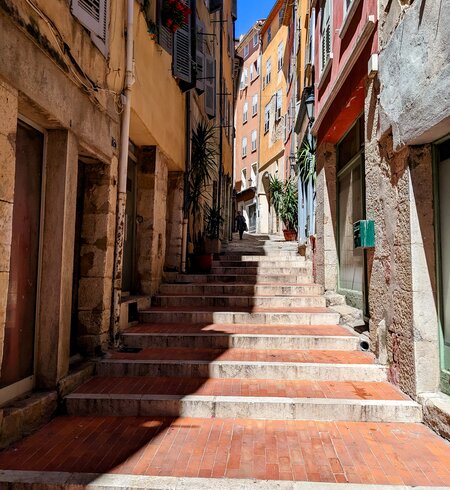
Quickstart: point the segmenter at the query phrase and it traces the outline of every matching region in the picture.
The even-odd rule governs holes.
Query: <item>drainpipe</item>
[[[127,19],[126,42],[126,65],[124,95],[124,104],[121,122],[121,135],[119,151],[118,180],[118,190],[117,213],[115,244],[115,257],[113,287],[113,336],[112,340],[113,344],[117,343],[116,337],[119,330],[119,326],[121,299],[121,292],[123,253],[126,228],[125,227],[126,193],[129,141],[131,102],[131,88],[134,82],[133,77],[133,44],[134,34],[133,30],[134,16],[134,0],[127,0]]]
[[[220,80],[219,85],[220,89],[219,108],[219,126],[220,130],[219,137],[219,163],[218,186],[217,209],[220,210],[222,203],[221,197],[222,191],[223,158],[223,129],[222,125],[223,117],[223,104],[225,99],[223,81],[223,32],[224,16],[223,1],[220,10],[220,22],[219,20],[220,32],[219,47],[220,51],[219,58],[219,74]],[[218,224],[219,238],[220,241],[220,224]]]
[[[186,139],[185,143],[186,147],[185,170],[184,175],[184,189],[183,212],[182,239],[182,247],[181,251],[182,253],[181,262],[181,272],[186,272],[187,252],[187,246],[188,224],[189,217],[188,202],[189,172],[190,168],[191,142],[191,106],[190,91],[186,91]]]

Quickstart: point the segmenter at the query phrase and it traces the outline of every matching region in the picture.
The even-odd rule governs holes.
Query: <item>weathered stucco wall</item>
[[[316,153],[316,166],[317,170],[316,189],[316,227],[317,232],[316,253],[316,262],[317,282],[323,285],[325,289],[335,291],[337,287],[337,262],[336,223],[336,151],[335,146],[328,143],[324,143],[318,146]]]
[[[164,267],[166,271],[181,271],[182,247],[183,220],[184,172],[169,172],[168,177],[168,181],[166,214],[167,218],[166,240],[165,263]]]
[[[404,145],[412,145],[430,143],[449,132],[450,124],[450,93],[449,89],[450,69],[450,51],[448,47],[448,34],[450,30],[450,0],[429,0],[415,1],[409,6],[399,7],[398,0],[386,4],[382,23],[381,48],[379,59],[379,77],[381,85],[380,100],[380,130],[383,135],[392,128],[393,146],[395,151]]]

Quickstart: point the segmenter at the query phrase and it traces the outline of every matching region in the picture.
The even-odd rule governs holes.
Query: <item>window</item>
[[[215,117],[216,113],[216,63],[214,58],[208,55],[205,55],[205,98],[204,96],[205,110],[206,114],[211,118]]]
[[[246,169],[242,169],[241,172],[241,190],[243,190],[247,188],[247,180]]]
[[[252,117],[256,116],[258,112],[258,94],[254,94],[252,100]]]
[[[344,17],[348,11],[349,11],[350,7],[354,0],[344,0]]]
[[[242,142],[242,157],[246,157],[247,155],[247,138],[245,137],[243,137]]]
[[[251,185],[252,187],[256,187],[257,183],[257,163],[253,163],[251,167]]]
[[[250,81],[253,81],[254,77],[254,64],[252,63],[250,67]]]
[[[257,33],[255,33],[253,37],[253,47],[256,47],[258,45],[259,41],[259,34]]]
[[[265,75],[264,85],[266,86],[270,83],[271,79],[271,58],[269,58],[266,63],[266,77]]]
[[[281,26],[283,22],[285,10],[284,7],[282,7],[279,12],[279,25]]]
[[[108,27],[109,0],[72,0],[71,5],[71,13],[77,18],[81,24],[89,30],[91,35],[92,41],[106,57],[108,51],[107,41]]]
[[[249,44],[247,44],[244,46],[244,50],[243,52],[244,60],[249,54]]]
[[[256,62],[256,72],[258,76],[260,75],[261,71],[261,61],[260,57],[259,57]]]
[[[248,103],[246,100],[243,107],[243,123],[245,124],[248,120]]]
[[[277,61],[278,71],[282,71],[281,70],[283,66],[283,54],[284,56],[283,50],[284,46],[282,41],[278,46],[278,50]]]
[[[268,27],[267,36],[267,41],[268,45],[270,43],[272,39],[271,26]]]
[[[270,116],[270,104],[265,107],[264,118],[264,131],[266,134],[269,130]]]
[[[256,151],[257,149],[257,130],[254,130],[252,133],[252,152]]]
[[[281,119],[282,109],[282,90],[279,90],[276,95],[276,119],[277,121]]]
[[[320,62],[320,72],[322,73],[325,68],[330,57],[331,51],[331,0],[325,0],[322,5],[321,14],[321,32],[320,47],[321,51]]]
[[[248,72],[247,68],[244,68],[241,78],[240,90],[244,90],[248,85]]]

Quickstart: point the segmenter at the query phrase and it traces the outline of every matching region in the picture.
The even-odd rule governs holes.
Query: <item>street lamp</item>
[[[310,93],[308,96],[305,101],[306,109],[308,118],[311,124],[314,122],[314,101],[315,103],[314,93],[312,89]]]

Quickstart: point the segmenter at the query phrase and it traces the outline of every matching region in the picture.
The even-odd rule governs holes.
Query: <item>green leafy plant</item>
[[[201,121],[192,133],[191,164],[187,177],[188,183],[186,200],[187,202],[187,209],[192,218],[192,232],[194,251],[198,251],[202,248],[204,241],[203,230],[199,230],[198,226],[201,221],[201,217],[204,211],[204,201],[210,196],[208,189],[213,177],[217,170],[216,162],[217,150],[214,128],[210,125]]]
[[[298,222],[298,195],[296,183],[293,179],[289,179],[284,182],[277,178],[271,176],[269,180],[270,203],[273,207],[278,218],[282,220],[287,230],[297,230]]]
[[[299,149],[297,153],[295,170],[301,182],[305,183],[312,179],[315,183],[316,176],[316,172],[315,155],[308,141],[306,139],[302,145]]]

